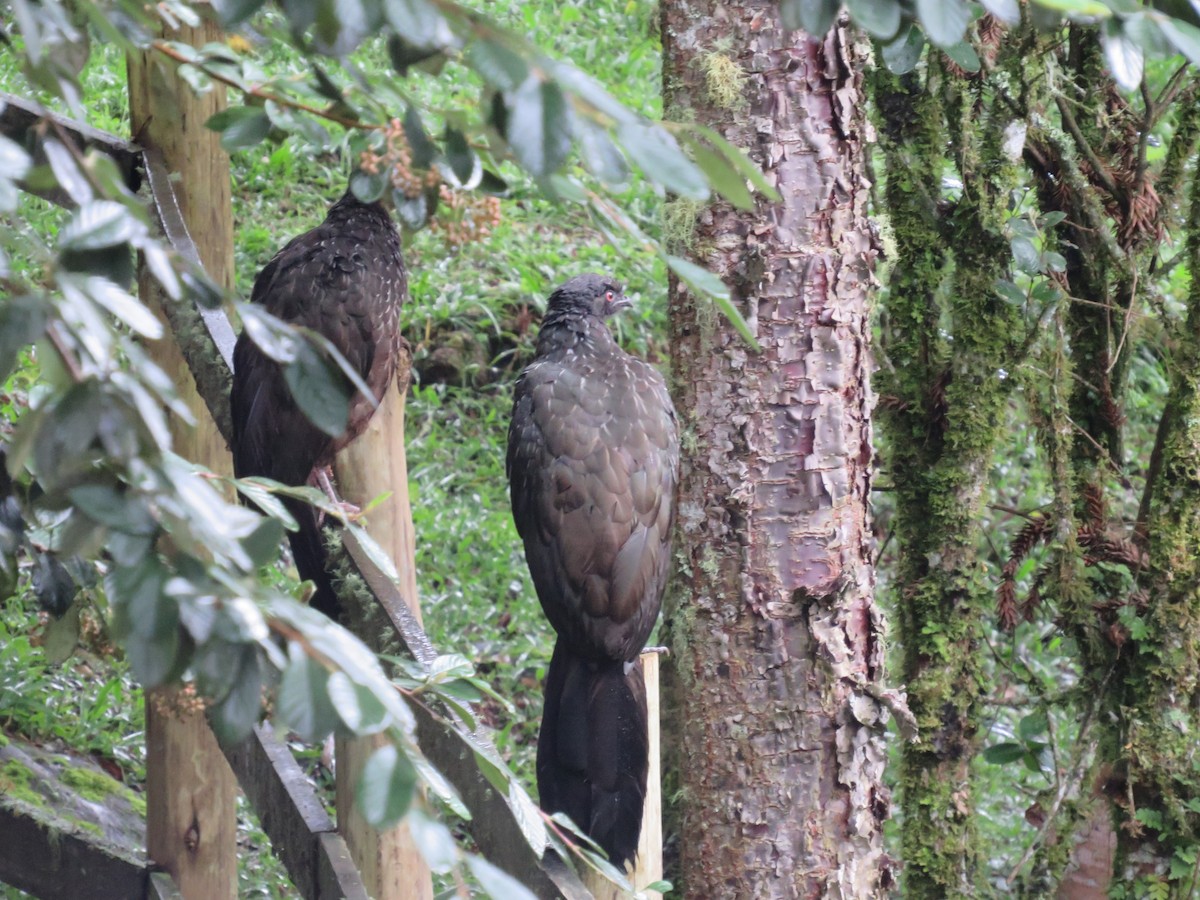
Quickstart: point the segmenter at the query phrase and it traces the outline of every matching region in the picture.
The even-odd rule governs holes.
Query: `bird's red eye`
[[[614,293],[611,289],[606,292],[606,298],[607,302],[612,303],[614,299]]]

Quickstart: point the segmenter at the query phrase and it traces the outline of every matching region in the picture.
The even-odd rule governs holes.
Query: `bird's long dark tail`
[[[294,562],[301,580],[311,580],[317,588],[310,601],[312,607],[337,621],[341,611],[341,604],[333,587],[332,578],[326,568],[326,555],[321,527],[318,523],[317,510],[302,501],[288,499],[284,501],[288,509],[299,525],[299,530],[288,534]]]
[[[646,692],[640,663],[627,664],[620,661],[591,661],[575,654],[559,639],[556,644],[546,682],[543,720],[538,742],[537,765],[538,786],[542,808],[551,812],[565,812],[620,867],[635,856],[641,827],[649,761]]]

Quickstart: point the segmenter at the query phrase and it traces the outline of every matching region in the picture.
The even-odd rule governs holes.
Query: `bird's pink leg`
[[[323,466],[313,470],[310,480],[316,482],[315,486],[320,487],[333,504],[339,507],[348,518],[352,519],[361,513],[361,508],[354,504],[342,500],[334,487],[332,481],[332,468],[328,466]],[[318,525],[323,524],[324,513],[322,510],[318,516]]]

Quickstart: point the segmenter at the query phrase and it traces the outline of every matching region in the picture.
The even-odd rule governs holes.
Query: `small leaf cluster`
[[[983,753],[984,761],[994,765],[1005,765],[1020,762],[1031,772],[1042,774],[1053,771],[1053,765],[1048,742],[1039,739],[1049,731],[1049,718],[1045,710],[1039,710],[1025,716],[1020,720],[1014,740],[1000,742],[987,747]]]

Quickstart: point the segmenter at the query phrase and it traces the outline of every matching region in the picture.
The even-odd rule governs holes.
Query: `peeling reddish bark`
[[[673,733],[680,788],[681,885],[690,897],[881,897],[892,876],[882,848],[882,823],[890,802],[883,784],[883,724],[896,699],[881,689],[881,621],[874,599],[868,507],[871,457],[868,316],[874,246],[866,214],[864,159],[867,126],[861,89],[862,48],[839,26],[820,41],[781,29],[775,2],[663,4],[664,75],[668,118],[711,125],[758,162],[784,199],[743,214],[720,202],[699,212],[689,241],[694,259],[723,278],[763,349],[756,354],[710,306],[673,281],[670,298],[677,401],[684,430],[684,465],[679,508],[679,574],[668,602],[666,628],[673,653]],[[713,77],[739,81],[741,98],[732,105]]]

